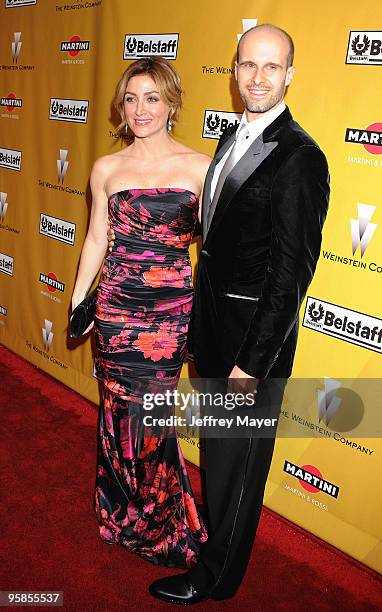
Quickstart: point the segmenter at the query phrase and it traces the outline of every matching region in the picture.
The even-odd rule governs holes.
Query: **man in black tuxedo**
[[[293,119],[283,100],[286,88],[294,78],[293,42],[287,33],[274,26],[262,25],[251,29],[242,36],[239,44],[235,74],[245,109],[240,125],[224,132],[208,172],[204,189],[202,220],[202,248],[198,271],[192,325],[192,342],[196,369],[201,377],[245,379],[258,387],[254,412],[264,407],[270,396],[279,414],[286,379],[291,373],[297,338],[299,309],[313,276],[320,251],[322,229],[328,207],[329,183],[327,162],[318,145]],[[149,587],[153,596],[172,603],[193,604],[208,598],[225,599],[233,596],[241,583],[248,563],[261,511],[264,490],[273,452],[274,438],[244,437],[205,440],[209,541],[201,547],[198,564],[186,573],[158,580]]]

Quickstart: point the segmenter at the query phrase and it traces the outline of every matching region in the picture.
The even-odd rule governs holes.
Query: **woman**
[[[169,62],[161,58],[140,59],[130,65],[117,85],[114,104],[122,119],[116,133],[132,140],[131,144],[117,153],[100,158],[95,162],[90,179],[93,201],[89,230],[83,248],[72,300],[73,308],[84,298],[102,263],[107,246],[107,228],[108,216],[116,237],[113,249],[106,257],[99,285],[95,322],[96,337],[103,388],[103,399],[100,411],[98,460],[95,496],[95,507],[102,539],[108,543],[118,543],[152,562],[169,566],[190,567],[195,563],[199,545],[207,539],[206,530],[197,510],[180,448],[171,428],[154,435],[142,426],[143,394],[154,390],[175,389],[184,359],[186,338],[192,301],[192,279],[188,249],[196,222],[201,191],[210,159],[176,142],[169,134],[172,124],[177,121],[181,105],[181,89],[179,76]]]

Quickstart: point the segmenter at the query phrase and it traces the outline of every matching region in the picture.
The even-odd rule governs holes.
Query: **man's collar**
[[[240,129],[247,128],[251,139],[253,141],[271,124],[286,110],[286,106],[283,100],[281,103],[257,119],[252,121],[248,122],[245,111],[243,114],[237,132],[238,133]]]

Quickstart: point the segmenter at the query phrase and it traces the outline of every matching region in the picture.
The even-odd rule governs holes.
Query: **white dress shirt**
[[[236,137],[243,127],[247,127],[248,133],[246,138],[241,140],[238,144],[241,154],[239,160],[243,156],[254,141],[286,108],[284,101],[282,101],[279,105],[264,114],[257,119],[248,122],[245,111],[243,114],[239,125],[236,132]],[[226,152],[215,168],[214,174],[211,183],[211,188],[210,197],[212,201],[220,174],[225,163],[235,143],[235,139],[233,144]]]

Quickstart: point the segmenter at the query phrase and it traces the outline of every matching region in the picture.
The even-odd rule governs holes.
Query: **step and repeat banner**
[[[161,55],[173,61],[182,78],[185,93],[184,108],[174,136],[187,145],[211,155],[224,128],[239,121],[242,108],[232,73],[236,44],[241,33],[256,23],[275,23],[292,34],[296,47],[296,75],[286,99],[296,120],[318,141],[328,158],[331,173],[332,195],[317,272],[301,312],[301,327],[293,377],[310,381],[306,393],[287,394],[279,430],[291,433],[278,439],[265,499],[267,506],[378,571],[382,572],[380,471],[382,446],[377,420],[378,380],[381,374],[382,328],[381,309],[382,287],[382,121],[379,91],[382,75],[382,8],[379,0],[307,3],[302,0],[213,1],[194,0],[192,6],[170,0],[159,10],[156,1],[137,6],[122,0],[1,0],[0,79],[0,342],[97,404],[98,389],[91,337],[74,343],[67,338],[67,317],[80,251],[87,229],[91,202],[88,180],[94,159],[121,147],[115,136],[116,119],[111,106],[115,85],[130,60],[148,55]],[[187,458],[199,462],[198,440],[189,435],[181,440]],[[354,436],[361,421],[369,423],[362,436]],[[197,246],[193,244],[192,257],[196,265]]]

